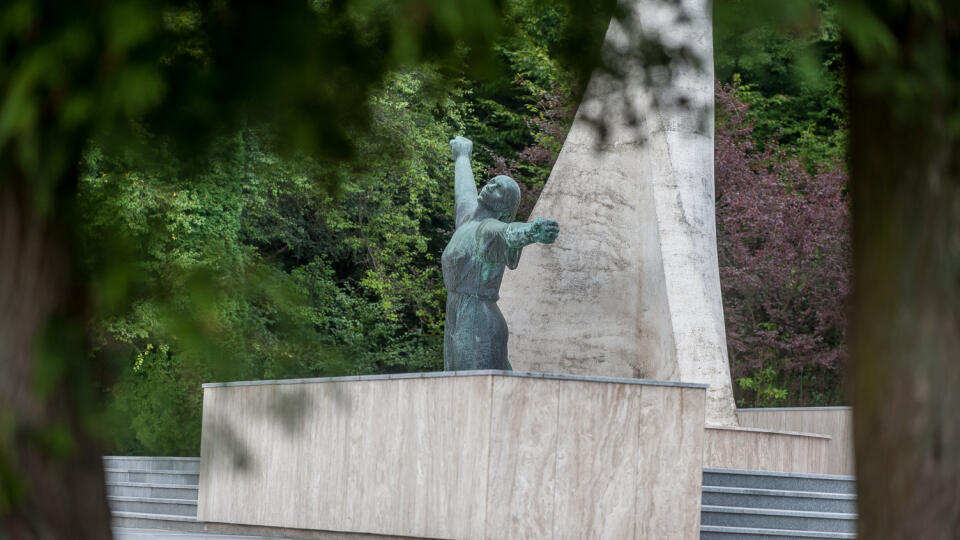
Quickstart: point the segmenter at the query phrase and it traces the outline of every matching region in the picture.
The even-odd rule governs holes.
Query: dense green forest
[[[467,68],[427,64],[391,73],[371,97],[372,129],[350,140],[358,159],[344,161],[290,154],[270,125],[251,120],[209,142],[210,151],[198,163],[181,163],[168,141],[137,125],[126,155],[106,154],[94,139],[85,154],[79,195],[88,272],[132,285],[133,307],[104,316],[95,330],[97,350],[119,364],[119,378],[102,382],[109,396],[108,419],[113,454],[196,455],[199,449],[201,383],[214,380],[276,378],[441,370],[444,296],[438,258],[453,228],[452,171],[447,140],[466,133],[475,141],[475,176],[509,172],[523,185],[523,220],[547,178],[575,108],[582,79],[557,62],[567,12],[520,0],[508,4],[510,33],[496,47],[498,77],[475,77]],[[718,143],[718,185],[718,217],[725,305],[737,399],[741,405],[840,404],[840,369],[846,355],[841,297],[833,293],[830,305],[816,304],[816,297],[846,281],[844,211],[830,213],[829,230],[788,266],[759,256],[780,232],[766,223],[725,220],[743,203],[730,193],[760,185],[768,214],[782,208],[782,199],[816,223],[824,205],[845,207],[842,155],[845,133],[838,39],[829,4],[823,3],[815,17],[791,33],[761,26],[743,36],[734,13],[717,13]],[[126,265],[99,268],[106,259],[132,261]],[[831,185],[830,197],[818,196]]]

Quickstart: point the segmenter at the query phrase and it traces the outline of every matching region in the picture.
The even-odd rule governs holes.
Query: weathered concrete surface
[[[278,528],[415,537],[468,539],[655,538],[698,538],[704,445],[704,385],[486,371],[425,374],[205,385],[198,512],[199,521]]]
[[[686,22],[676,23],[678,11],[664,0],[629,1],[636,18],[628,29],[613,21],[606,37],[607,55],[616,56],[634,46],[637,35],[658,36],[669,47],[684,46],[703,63],[699,68],[671,65],[672,77],[664,77],[665,68],[646,69],[617,57],[626,78],[619,80],[596,73],[532,217],[547,215],[565,225],[555,245],[527,247],[518,269],[505,275],[499,303],[510,328],[509,359],[516,370],[687,381],[707,384],[707,424],[736,425],[725,338],[716,247],[713,171],[713,96],[712,35],[709,1],[687,0],[680,2],[688,17]],[[609,130],[602,144],[591,119],[603,118]],[[641,120],[632,126],[631,116]]]

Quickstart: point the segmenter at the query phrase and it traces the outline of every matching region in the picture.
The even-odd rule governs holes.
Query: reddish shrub
[[[752,125],[747,116],[747,106],[734,97],[731,88],[716,87],[717,118],[715,164],[719,260],[728,345],[738,402],[760,405],[795,404],[836,404],[840,398],[840,374],[847,357],[844,304],[849,292],[851,253],[846,173],[840,163],[823,164],[812,174],[773,139],[759,152],[752,143]]]

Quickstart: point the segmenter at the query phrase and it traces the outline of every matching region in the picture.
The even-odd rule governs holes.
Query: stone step
[[[161,484],[130,482],[106,482],[107,494],[111,496],[142,497],[156,498],[177,499],[196,502],[198,499],[198,487],[196,486],[169,484]]]
[[[855,477],[849,476],[771,472],[763,471],[750,471],[726,469],[704,469],[703,478],[703,486],[751,488],[796,491],[807,491],[821,493],[835,493],[856,494]]]
[[[114,511],[112,515],[112,527],[156,529],[189,532],[204,532],[204,523],[197,520],[196,517],[186,516],[153,514],[121,511]]]
[[[197,502],[180,499],[120,496],[108,496],[107,500],[111,511],[115,511],[169,515],[188,516],[197,517]]]
[[[801,531],[810,532],[823,532],[856,533],[856,514],[846,513],[813,512],[784,510],[729,507],[703,505],[700,524],[733,527]]]
[[[758,508],[838,513],[856,513],[856,498],[854,494],[838,493],[820,493],[816,492],[734,487],[704,486],[702,490],[702,505],[750,508]]]
[[[700,540],[798,540],[821,539],[856,539],[856,533],[816,532],[736,527],[712,526],[707,525],[701,527],[701,533]]]
[[[107,483],[122,482],[128,482],[152,484],[168,484],[197,486],[199,483],[199,473],[195,472],[160,470],[138,470],[105,468],[105,479]]]
[[[167,457],[145,456],[103,456],[104,467],[110,469],[145,470],[180,471],[198,473],[200,469],[200,458],[196,457]]]

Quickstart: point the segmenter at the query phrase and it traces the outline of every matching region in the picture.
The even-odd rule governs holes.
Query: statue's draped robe
[[[468,220],[459,224],[444,251],[441,259],[444,282],[447,291],[446,322],[444,341],[444,370],[511,369],[507,355],[508,330],[504,319],[496,303],[505,267],[517,268],[527,229],[524,223],[505,223],[491,218],[480,221]]]

